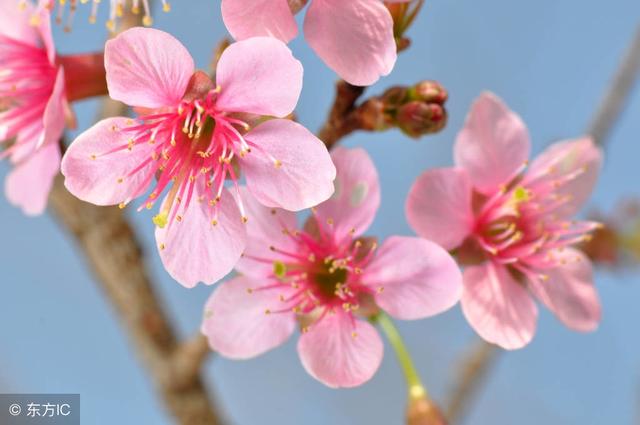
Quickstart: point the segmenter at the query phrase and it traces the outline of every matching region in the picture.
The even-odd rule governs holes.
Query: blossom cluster
[[[50,14],[55,2],[0,1],[0,158],[7,158],[14,167],[5,182],[7,199],[28,214],[42,214],[55,176],[61,171],[67,191],[91,204],[153,210],[156,245],[166,271],[182,285],[213,284],[235,271],[237,275],[218,285],[205,306],[201,329],[214,350],[230,358],[250,358],[282,344],[299,328],[298,352],[303,366],[313,377],[331,387],[352,387],[370,380],[380,364],[384,345],[370,321],[382,312],[400,320],[417,320],[445,312],[460,302],[464,316],[481,337],[506,349],[519,349],[533,340],[540,301],[571,329],[588,332],[597,328],[601,313],[589,259],[576,249],[600,224],[572,219],[594,189],[603,155],[588,136],[553,144],[529,164],[530,144],[527,128],[519,116],[493,93],[482,93],[473,104],[454,145],[455,167],[426,170],[412,185],[406,203],[406,218],[417,236],[392,236],[381,242],[366,234],[383,199],[375,164],[364,149],[335,148],[330,152],[322,141],[292,117],[303,86],[303,67],[286,44],[298,35],[294,16],[306,8],[303,31],[311,47],[342,79],[354,86],[371,85],[394,69],[398,48],[391,9],[411,0],[309,0],[221,0],[221,17],[236,41],[223,50],[213,75],[197,69],[188,49],[171,34],[153,28],[132,28],[109,40],[98,55],[57,56],[50,29]],[[382,107],[383,128],[396,119],[405,133],[415,137],[441,129],[446,122],[443,104],[448,94],[437,83],[427,83],[405,91],[389,90],[383,98],[405,101],[408,107]],[[135,116],[109,117],[86,129],[61,152],[63,130],[75,124],[70,102],[104,94],[131,107]],[[126,1],[112,1],[111,20],[122,15]],[[147,1],[132,1],[132,7],[150,17]],[[295,213],[310,209],[304,222]]]

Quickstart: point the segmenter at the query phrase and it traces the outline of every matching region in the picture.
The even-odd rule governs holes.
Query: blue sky
[[[429,0],[410,34],[414,45],[400,57],[393,74],[370,89],[375,94],[392,85],[435,79],[448,87],[450,120],[446,131],[416,142],[394,131],[377,134],[357,134],[344,141],[347,146],[363,146],[369,151],[381,175],[383,205],[369,233],[382,237],[411,233],[404,216],[404,201],[412,181],[426,168],[451,164],[451,145],[473,98],[484,90],[494,91],[522,116],[530,130],[536,153],[555,140],[582,135],[624,49],[640,21],[640,3],[635,0],[589,1]],[[0,244],[3,295],[0,299],[1,320],[0,383],[4,392],[66,392],[81,393],[83,424],[143,423],[170,424],[114,315],[69,236],[63,233],[50,216],[29,220],[0,199],[0,219],[4,243]],[[640,343],[636,330],[640,317],[640,283],[636,272],[598,270],[597,281],[605,312],[598,332],[586,335],[568,332],[547,312],[542,314],[535,340],[525,349],[503,355],[465,423],[501,425],[635,423],[640,389]],[[370,383],[354,390],[329,390],[306,374],[296,356],[294,338],[289,344],[257,359],[239,362],[216,358],[207,364],[206,377],[233,424],[401,424],[405,393],[401,374],[388,347],[381,370]],[[431,320],[399,324],[423,377],[435,399],[443,399],[450,388],[458,360],[477,339],[456,307],[449,312]],[[608,144],[605,169],[589,207],[609,211],[619,199],[640,195],[637,160],[640,153],[640,90],[636,90]],[[198,65],[205,69],[217,41],[227,33],[221,23],[218,0],[174,0],[172,13],[157,15],[156,27],[172,32],[190,49]],[[192,335],[198,328],[202,306],[212,288],[183,289],[164,272],[154,248],[150,213],[131,214],[147,250],[147,260],[169,311],[183,335]],[[305,84],[298,110],[299,120],[313,130],[320,127],[332,98],[334,76],[298,37],[290,46],[305,66]],[[99,50],[105,34],[101,26],[86,26],[81,13],[71,35],[55,30],[59,49],[63,53]],[[82,127],[89,125],[95,111],[95,101],[76,105]]]

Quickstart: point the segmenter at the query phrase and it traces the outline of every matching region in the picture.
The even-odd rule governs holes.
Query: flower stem
[[[390,317],[383,312],[380,312],[371,319],[378,324],[384,333],[393,348],[405,376],[408,385],[409,397],[412,399],[429,398],[427,392],[422,383],[409,352],[401,336]]]

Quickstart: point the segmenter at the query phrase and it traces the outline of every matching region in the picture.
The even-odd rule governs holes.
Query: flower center
[[[319,270],[311,274],[311,279],[316,285],[317,292],[325,299],[334,299],[347,282],[349,275],[346,267],[336,267],[336,263],[340,264],[342,262],[325,261],[321,261],[318,266]],[[347,263],[346,259],[341,261]]]
[[[14,138],[23,130],[28,129],[31,137],[20,137],[24,141],[33,139],[42,128],[42,119],[48,101],[52,94],[55,82],[57,70],[50,62],[45,49],[22,42],[0,34],[0,62],[3,66],[0,70],[0,102],[4,111],[0,117],[0,122],[6,131],[0,135],[0,142]],[[0,158],[11,155],[20,143],[15,143],[12,147],[0,153]]]

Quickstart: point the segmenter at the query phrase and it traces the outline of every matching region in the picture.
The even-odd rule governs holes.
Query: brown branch
[[[95,206],[78,200],[65,190],[62,177],[58,177],[51,192],[50,207],[59,220],[75,238],[122,323],[144,364],[150,373],[168,409],[180,424],[220,424],[198,372],[201,356],[197,356],[198,362],[197,367],[184,360],[184,352],[154,291],[145,267],[141,248],[132,230],[121,211],[116,207],[108,208]],[[200,343],[206,345],[202,338]]]
[[[588,131],[598,144],[604,145],[626,104],[635,82],[640,74],[640,27],[638,27],[629,47],[625,55],[619,65],[612,82],[598,107]],[[500,349],[481,340],[469,353],[462,364],[458,380],[449,399],[447,410],[448,418],[453,424],[462,422],[464,415],[492,369],[500,354]]]
[[[170,320],[157,296],[146,268],[140,244],[121,210],[115,207],[109,208],[95,206],[76,199],[64,187],[62,177],[58,175],[50,196],[50,209],[75,238],[124,327],[137,351],[140,359],[150,374],[167,409],[181,425],[215,425],[223,423],[200,376],[200,369],[210,351],[205,338],[200,336],[181,344],[170,324]],[[100,116],[105,117],[126,114],[126,106],[105,98]],[[137,24],[130,14],[123,22],[123,29]]]
[[[473,348],[466,356],[463,360],[455,383],[447,404],[446,415],[449,420],[452,424],[462,423],[465,415],[476,394],[484,383],[492,370],[499,357],[501,350],[497,347],[480,339]]]
[[[640,25],[636,30],[634,37],[622,60],[616,72],[612,82],[608,88],[589,126],[588,134],[592,136],[597,143],[604,144],[614,126],[617,122],[627,102],[629,96],[640,74]]]
[[[360,87],[349,84],[341,80],[336,83],[336,93],[333,106],[330,111],[326,122],[319,132],[318,136],[326,145],[329,150],[342,138],[359,128],[357,117],[355,113],[357,100],[361,97],[365,90],[365,87]]]

